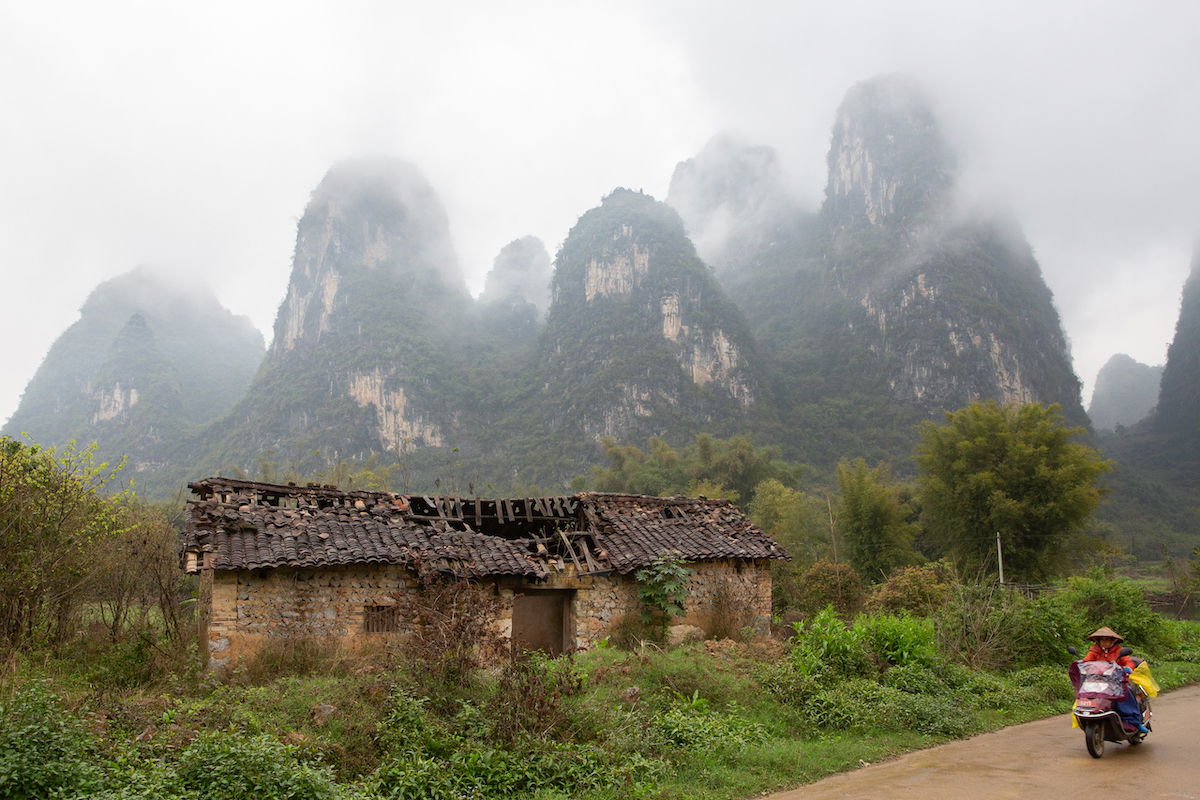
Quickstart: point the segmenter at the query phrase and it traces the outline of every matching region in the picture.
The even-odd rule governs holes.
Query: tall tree
[[[796,563],[806,565],[830,555],[830,535],[824,502],[785,485],[774,477],[760,483],[755,489],[752,501],[748,504],[747,511],[752,521],[785,548]]]
[[[1059,405],[1030,404],[1001,405],[991,400],[946,413],[946,424],[924,423],[916,453],[918,471],[918,494],[923,506],[922,519],[934,543],[963,570],[995,570],[997,564],[996,541],[999,534],[1006,578],[1031,582],[1052,576],[1061,569],[1071,536],[1083,527],[1103,497],[1096,478],[1112,468],[1095,449],[1073,440],[1085,429],[1065,427]]]
[[[918,560],[912,545],[918,527],[908,520],[909,514],[897,487],[892,484],[890,471],[885,463],[871,469],[862,458],[851,463],[844,461],[838,465],[837,476],[842,497],[839,509],[838,523],[849,563],[868,581],[877,582],[883,580],[896,568],[913,564]]]
[[[7,437],[0,437],[0,650],[9,647],[15,650],[39,640],[62,640],[75,628],[84,594],[96,574],[95,566],[112,538],[123,532],[126,524],[117,499],[100,497],[99,491],[112,481],[120,468],[95,461],[95,446],[80,450],[71,445],[57,449],[40,447]]]
[[[759,483],[747,508],[751,520],[785,549],[792,558],[773,560],[771,565],[773,596],[773,605],[778,609],[793,607],[801,589],[801,582],[805,572],[816,560],[830,557],[830,530],[827,520],[825,503],[798,490],[787,486],[777,479],[770,478]]]

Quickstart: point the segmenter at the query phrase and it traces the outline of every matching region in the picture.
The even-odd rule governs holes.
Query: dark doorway
[[[566,649],[568,640],[568,627],[571,590],[522,590],[514,598],[512,622],[512,641],[514,652],[518,654],[527,650],[539,650],[551,656],[561,655]]]

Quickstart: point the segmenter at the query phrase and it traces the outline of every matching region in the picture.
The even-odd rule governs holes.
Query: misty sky
[[[666,2],[307,2],[72,2],[0,0],[0,337],[0,421],[7,419],[50,344],[73,321],[84,298],[100,282],[144,263],[212,288],[227,308],[250,317],[267,337],[287,283],[297,219],[327,167],[343,157],[382,153],[411,159],[425,171],[446,204],[460,259],[474,293],[500,247],[525,233],[542,237],[552,255],[577,217],[619,184],[664,198],[673,167],[724,128],[777,148],[797,192],[814,210],[821,202],[833,112],[848,86],[879,73],[907,71],[927,85],[963,158],[971,195],[1011,207],[1033,245],[1064,321],[1087,402],[1096,370],[1116,351],[1150,364],[1163,362],[1200,225],[1200,46],[1200,2],[1115,2]]]

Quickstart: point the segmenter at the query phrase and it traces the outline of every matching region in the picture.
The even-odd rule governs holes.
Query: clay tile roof
[[[688,561],[724,559],[757,559],[788,558],[787,553],[773,540],[752,524],[746,516],[729,501],[679,497],[665,498],[615,494],[586,493],[580,496],[597,546],[603,549],[612,568],[621,573],[633,571],[650,563],[661,554],[672,551]]]
[[[329,566],[374,563],[422,566],[469,577],[510,575],[544,579],[557,562],[559,569],[568,558],[529,535],[526,527],[511,537],[472,529],[473,513],[449,517],[413,511],[415,498],[380,492],[341,492],[332,487],[276,485],[211,477],[188,485],[198,497],[190,502],[182,552],[205,556],[215,570]],[[540,513],[579,529],[571,534],[584,538],[590,570],[627,573],[649,564],[660,555],[674,552],[686,560],[787,558],[787,554],[728,501],[691,498],[660,498],[588,492],[571,497],[495,501],[491,530],[502,530],[505,520],[520,523],[522,514]],[[441,508],[443,498],[421,498],[424,509]],[[477,508],[493,501],[471,501]]]

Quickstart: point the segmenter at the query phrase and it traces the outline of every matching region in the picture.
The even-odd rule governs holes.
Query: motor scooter
[[[1075,660],[1069,668],[1069,674],[1076,693],[1076,699],[1072,711],[1074,723],[1083,730],[1088,753],[1094,758],[1102,758],[1106,741],[1134,745],[1142,744],[1148,734],[1124,723],[1114,706],[1115,702],[1125,698],[1127,687],[1131,688],[1140,708],[1144,726],[1151,730],[1152,713],[1149,694],[1142,684],[1150,685],[1157,694],[1157,688],[1149,674],[1149,665],[1142,660],[1135,669],[1145,673],[1136,680],[1130,680],[1123,667],[1115,662]],[[1121,656],[1132,655],[1132,648],[1124,647],[1119,651]],[[1067,648],[1070,653],[1078,658],[1078,650],[1072,646]]]

